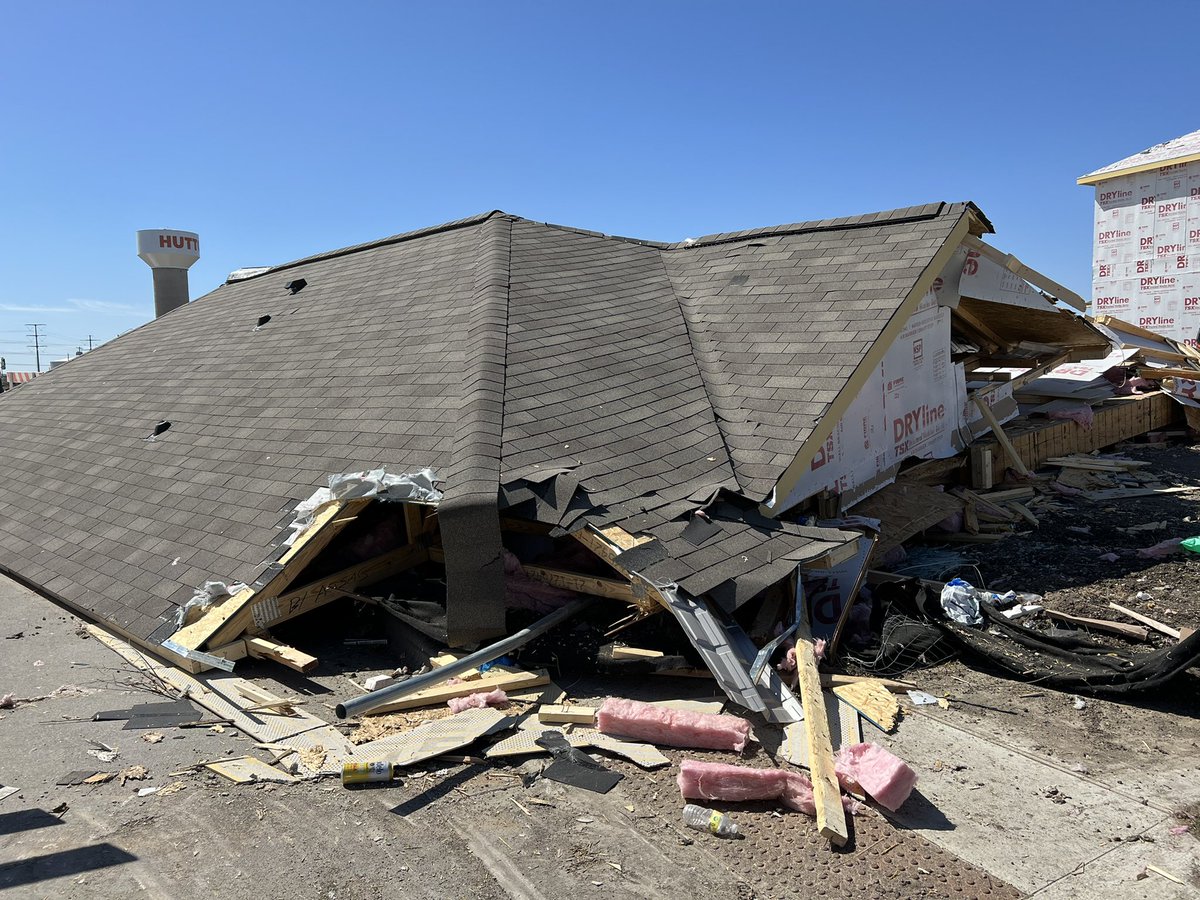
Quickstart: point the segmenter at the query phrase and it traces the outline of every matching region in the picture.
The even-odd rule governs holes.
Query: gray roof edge
[[[501,210],[496,209],[468,217],[436,225],[410,231],[375,240],[315,254],[271,267],[262,272],[238,281],[252,281],[259,278],[302,265],[327,260],[354,253],[418,239],[429,236],[480,224],[496,216],[508,216]]]
[[[766,236],[782,236],[821,231],[838,231],[884,225],[897,225],[932,219],[971,208],[986,222],[986,218],[975,204],[969,201],[954,203],[939,201],[918,206],[912,206],[848,217],[803,222],[708,235],[692,241],[665,242],[617,235],[523,218],[495,209],[464,218],[338,249],[315,254],[271,267],[262,272],[238,281],[250,281],[306,264],[327,260],[359,252],[418,239],[453,230],[478,225],[496,216],[500,216],[558,230],[632,244],[665,251],[682,250],[753,239]]]
[[[968,207],[979,209],[971,202],[948,203],[943,200],[918,206],[912,206],[854,216],[803,222],[708,235],[686,242],[676,242],[663,246],[668,250],[683,250],[756,239],[762,237],[775,237],[825,231],[840,231],[870,227],[907,224],[916,221],[929,220],[950,214],[959,214]]]

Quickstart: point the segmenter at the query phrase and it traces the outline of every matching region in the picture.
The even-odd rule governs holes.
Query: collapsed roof
[[[449,590],[448,621],[456,642],[480,640],[503,630],[499,514],[544,523],[558,534],[614,525],[658,539],[638,560],[646,577],[723,600],[729,608],[805,563],[853,541],[855,534],[777,521],[782,485],[812,459],[813,450],[964,241],[992,229],[973,205],[936,203],[902,210],[717,235],[671,244],[633,240],[533,222],[498,211],[311,257],[243,277],[74,361],[0,400],[0,451],[8,465],[0,525],[0,568],[155,647],[174,632],[177,610],[208,579],[262,584],[291,509],[333,473],[383,468],[396,472],[432,467],[445,485],[438,512]],[[721,493],[710,515],[724,526],[717,541],[684,539],[690,516]]]

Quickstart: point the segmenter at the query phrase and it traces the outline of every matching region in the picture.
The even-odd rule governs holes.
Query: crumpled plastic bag
[[[191,611],[196,609],[200,613],[207,611],[216,601],[235,594],[247,588],[246,584],[239,582],[230,584],[220,581],[209,581],[196,590],[191,599],[177,610],[176,617],[176,626],[182,628],[187,622]]]
[[[972,626],[982,625],[984,620],[980,610],[980,597],[985,595],[960,578],[954,578],[943,587],[940,598],[942,608],[948,618],[959,623]]]
[[[1186,538],[1180,542],[1180,546],[1184,549],[1192,553],[1200,554],[1200,536]]]
[[[293,509],[295,517],[289,527],[292,531],[283,544],[290,547],[311,525],[318,510],[330,501],[375,497],[385,502],[412,500],[434,503],[440,502],[444,494],[435,487],[438,477],[432,469],[427,467],[412,473],[389,474],[382,468],[363,472],[345,473],[329,476],[329,487],[320,488]]]

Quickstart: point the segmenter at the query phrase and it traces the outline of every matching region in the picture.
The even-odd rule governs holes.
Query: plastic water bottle
[[[683,810],[683,818],[686,825],[691,828],[700,831],[707,831],[720,837],[736,837],[741,836],[739,826],[726,814],[694,804],[686,804]]]

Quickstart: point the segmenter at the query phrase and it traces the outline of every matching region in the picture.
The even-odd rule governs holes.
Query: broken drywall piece
[[[730,750],[741,753],[750,737],[751,724],[740,717],[722,714],[715,715],[672,709],[627,699],[607,698],[601,706],[596,720],[601,733],[672,746]]]

